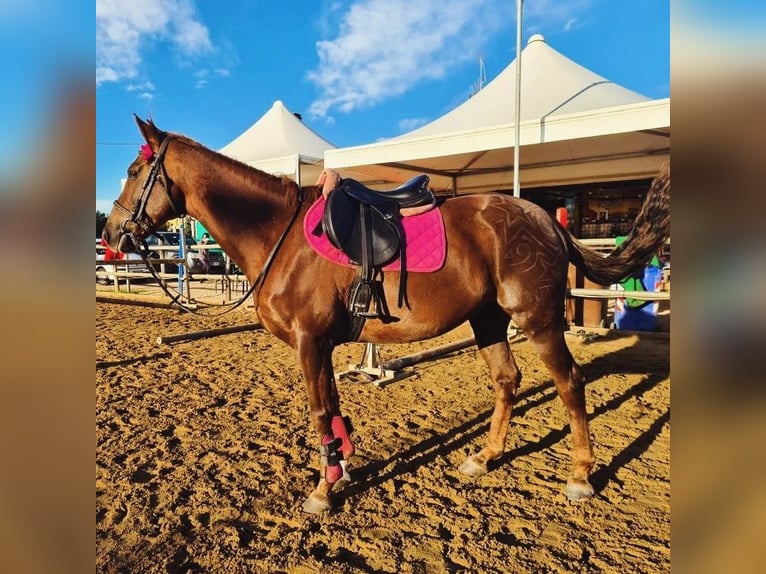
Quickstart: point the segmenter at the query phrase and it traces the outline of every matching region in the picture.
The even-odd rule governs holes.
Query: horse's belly
[[[376,319],[367,320],[360,339],[366,342],[389,343],[406,343],[418,341],[444,334],[465,322],[478,304],[477,299],[464,292],[458,294],[451,290],[420,295],[413,290],[408,289],[409,309],[406,305],[399,309],[397,303],[397,293],[386,292],[386,300],[393,320],[385,323]]]
[[[445,333],[462,324],[465,320],[451,323],[440,322],[436,324],[426,324],[419,322],[403,321],[385,324],[378,320],[367,320],[358,342],[370,342],[384,344],[410,343],[425,340]]]

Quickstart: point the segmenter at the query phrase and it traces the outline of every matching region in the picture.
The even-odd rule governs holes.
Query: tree
[[[107,219],[107,215],[103,213],[96,209],[96,238],[100,238]]]

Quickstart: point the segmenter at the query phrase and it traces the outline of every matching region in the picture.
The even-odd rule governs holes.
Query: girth
[[[425,175],[419,175],[392,191],[381,192],[371,189],[352,179],[345,179],[328,195],[321,224],[314,231],[318,236],[323,229],[331,243],[346,254],[352,264],[360,266],[352,287],[348,307],[351,319],[349,341],[357,341],[366,319],[376,318],[387,322],[393,320],[387,306],[381,281],[376,279],[382,267],[401,256],[401,264],[398,305],[408,304],[406,297],[406,250],[403,244],[400,222],[400,209],[433,204],[435,200],[433,194],[428,188],[429,177]],[[374,300],[374,310],[370,312],[370,304]]]

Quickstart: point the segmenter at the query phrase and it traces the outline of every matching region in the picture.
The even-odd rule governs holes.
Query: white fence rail
[[[216,292],[220,291],[227,294],[228,298],[232,299],[232,293],[245,293],[249,287],[249,282],[245,276],[237,273],[231,273],[232,263],[228,255],[224,254],[225,259],[223,273],[210,273],[190,272],[190,265],[188,257],[188,252],[192,251],[199,252],[212,249],[220,249],[220,245],[213,243],[186,246],[187,252],[187,257],[183,258],[177,257],[179,246],[175,245],[160,245],[152,246],[151,251],[162,253],[162,257],[149,259],[158,276],[164,280],[170,282],[177,280],[181,283],[180,288],[186,291],[187,298],[191,298],[189,288],[190,277],[196,280],[210,280],[214,282]],[[98,259],[99,248],[97,245],[96,274],[96,279],[113,285],[115,293],[123,286],[127,292],[131,292],[131,279],[154,280],[153,274],[148,270],[145,262],[141,259],[120,259],[112,260]],[[178,266],[179,270],[184,270],[181,275],[179,271],[168,272],[165,267],[170,264]],[[165,256],[168,254],[177,255],[173,257]]]

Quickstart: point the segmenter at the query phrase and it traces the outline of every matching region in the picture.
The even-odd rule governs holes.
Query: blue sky
[[[97,209],[108,212],[119,191],[120,181],[141,142],[132,114],[151,115],[160,128],[186,134],[214,150],[224,146],[248,128],[279,99],[317,133],[339,147],[369,143],[404,133],[440,116],[466,100],[479,76],[479,58],[482,54],[489,82],[515,58],[515,0],[320,0],[196,2],[192,0],[96,0],[96,79],[97,101],[96,191]],[[653,99],[670,96],[670,0],[615,1],[611,0],[525,0],[522,44],[534,33],[542,33],[551,47],[605,78]]]

